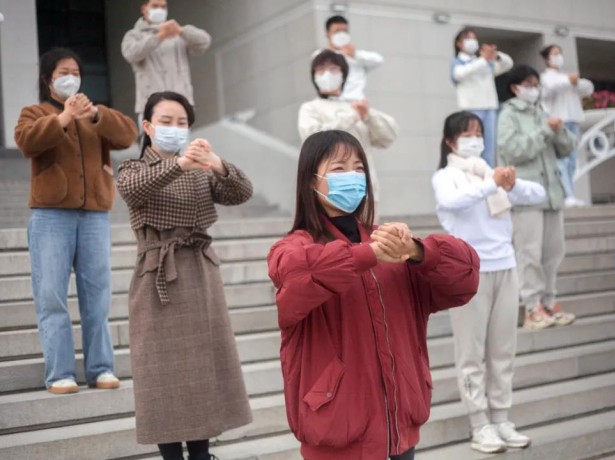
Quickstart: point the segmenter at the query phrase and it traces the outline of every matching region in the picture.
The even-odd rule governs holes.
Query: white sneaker
[[[114,376],[114,374],[110,372],[102,372],[97,378],[95,385],[91,385],[96,388],[101,389],[115,389],[120,386],[120,382],[118,378]]]
[[[79,391],[79,387],[75,381],[75,380],[69,378],[67,379],[61,379],[54,382],[51,385],[48,389],[49,392],[53,394],[65,394],[76,393]]]
[[[511,422],[504,422],[497,425],[497,430],[500,437],[505,443],[507,447],[516,448],[524,448],[528,446],[531,442],[530,438],[516,431],[515,425]]]
[[[471,442],[471,448],[480,452],[487,453],[493,453],[504,452],[507,450],[506,443],[499,437],[498,430],[495,425],[489,424],[479,429],[475,429],[473,432]]]
[[[581,207],[585,206],[585,202],[573,196],[570,196],[565,198],[564,205],[566,208]]]

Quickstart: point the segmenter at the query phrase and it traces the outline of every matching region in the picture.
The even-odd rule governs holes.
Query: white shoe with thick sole
[[[504,422],[497,425],[497,430],[500,437],[505,443],[507,447],[514,448],[524,448],[529,446],[531,442],[530,438],[516,431],[515,425],[511,422]]]
[[[475,429],[473,432],[471,442],[471,448],[480,452],[487,453],[494,453],[505,452],[507,449],[506,443],[499,437],[498,430],[495,425],[489,424],[479,429]]]

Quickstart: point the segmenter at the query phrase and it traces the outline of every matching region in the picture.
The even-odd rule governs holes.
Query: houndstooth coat
[[[120,165],[117,184],[118,191],[129,206],[131,225],[137,237],[138,256],[129,291],[129,329],[136,416],[137,441],[143,445],[207,439],[250,422],[252,418],[224,295],[218,258],[210,246],[211,238],[206,231],[217,219],[214,204],[235,205],[243,203],[251,197],[252,185],[245,175],[232,164],[224,162],[229,175],[222,177],[210,171],[181,171],[176,158],[162,158],[148,149],[141,160],[126,161]]]

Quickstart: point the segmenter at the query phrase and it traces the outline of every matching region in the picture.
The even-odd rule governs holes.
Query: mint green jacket
[[[571,132],[564,128],[557,132],[553,132],[547,123],[548,115],[539,105],[526,102],[515,97],[504,104],[499,116],[497,137],[498,141],[498,156],[502,165],[515,167],[519,178],[539,183],[546,189],[547,197],[543,204],[529,206],[525,205],[516,205],[514,211],[533,210],[539,209],[546,210],[559,210],[563,208],[565,194],[556,159],[568,156],[577,145],[577,140]]]

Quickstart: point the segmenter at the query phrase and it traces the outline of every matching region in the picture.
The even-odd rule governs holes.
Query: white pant
[[[518,296],[518,285],[516,268],[492,272],[481,272],[478,292],[466,306],[450,309],[450,315],[454,338],[456,371],[461,398],[470,416],[472,426],[477,427],[490,423],[499,423],[507,421],[508,410],[512,404],[513,361],[515,356],[517,339],[517,325],[519,309]],[[488,409],[491,413],[491,417],[487,414]]]
[[[520,289],[520,301],[529,311],[540,305],[550,307],[554,305],[556,297],[556,289],[557,271],[565,255],[563,211],[551,211],[533,210],[513,212],[513,243],[516,255]]]

